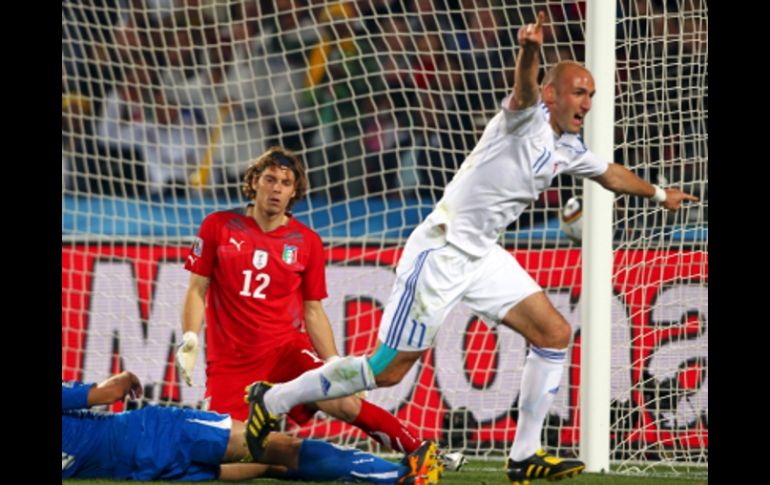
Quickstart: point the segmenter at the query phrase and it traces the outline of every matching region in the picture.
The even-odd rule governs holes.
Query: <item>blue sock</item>
[[[385,460],[369,453],[350,448],[343,448],[321,441],[309,439],[304,439],[301,445],[298,470],[289,472],[291,477],[303,480],[326,481],[365,481],[377,484],[393,484],[408,471],[406,466]]]

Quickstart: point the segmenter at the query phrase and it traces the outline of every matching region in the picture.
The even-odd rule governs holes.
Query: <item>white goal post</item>
[[[608,469],[618,473],[704,475],[708,469],[708,12],[706,0],[543,1],[461,0],[96,0],[89,2],[62,2],[62,379],[100,380],[121,369],[132,369],[147,385],[147,402],[202,407],[205,360],[199,358],[192,388],[181,383],[172,360],[181,335],[180,310],[188,278],[182,262],[205,214],[243,205],[239,182],[246,165],[268,147],[279,144],[296,152],[307,166],[311,190],[293,213],[322,236],[327,252],[328,299],[324,301],[342,353],[370,351],[400,252],[410,232],[431,209],[511,87],[517,29],[544,9],[547,17],[541,73],[564,58],[586,63],[595,75],[598,90],[585,132],[586,146],[661,186],[678,186],[702,199],[672,215],[645,199],[606,194],[564,175],[505,233],[502,242],[540,284],[574,329],[563,380],[542,437],[549,452],[586,459],[590,470]],[[478,458],[502,459],[513,441],[518,413],[518,392],[527,343],[508,329],[490,329],[461,305],[449,315],[432,349],[396,388],[371,392],[371,399],[389,410],[421,436]],[[287,424],[289,431],[380,451],[356,429],[320,416],[304,427]],[[583,197],[583,248],[559,230],[559,209],[573,195]]]

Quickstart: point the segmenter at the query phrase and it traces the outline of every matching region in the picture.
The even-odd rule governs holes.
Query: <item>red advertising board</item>
[[[614,419],[613,439],[635,445],[654,444],[666,449],[702,450],[708,448],[707,343],[708,261],[705,251],[616,251],[614,261],[612,410]],[[125,245],[121,246],[74,244],[62,247],[62,378],[92,381],[124,368],[154,376],[161,385],[156,398],[194,404],[202,391],[181,386],[173,364],[173,348],[178,339],[181,300],[187,276],[181,265],[188,249],[182,246]],[[434,346],[396,389],[373,391],[372,400],[396,413],[399,418],[415,427],[423,438],[442,438],[440,428],[462,408],[475,423],[470,434],[457,439],[511,442],[516,428],[516,399],[525,349],[524,340],[506,329],[488,327],[460,307],[447,318]],[[363,354],[373,347],[382,306],[391,288],[392,269],[401,251],[396,248],[349,247],[328,249],[327,277],[330,296],[325,304],[343,353]],[[552,445],[575,446],[579,439],[578,396],[580,381],[580,251],[575,249],[512,250],[523,267],[536,279],[573,327],[574,336],[560,394],[548,422],[558,430],[547,437]],[[359,431],[337,422],[318,419],[301,430],[301,435],[356,435]],[[203,384],[204,369],[196,369],[196,383]]]

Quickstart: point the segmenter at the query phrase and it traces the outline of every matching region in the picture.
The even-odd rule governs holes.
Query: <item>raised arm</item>
[[[605,188],[614,192],[619,193],[637,195],[649,198],[655,198],[668,210],[677,211],[684,200],[695,202],[700,199],[675,188],[671,188],[661,189],[645,181],[623,166],[615,163],[610,163],[607,170],[602,175],[592,178]],[[660,199],[656,198],[656,194]]]
[[[513,94],[507,107],[511,110],[521,110],[535,105],[539,98],[539,89],[537,78],[540,63],[539,59],[540,49],[543,43],[543,25],[545,17],[544,11],[539,11],[537,17],[537,21],[533,24],[528,24],[519,29],[517,36],[518,42],[520,47],[515,66]]]

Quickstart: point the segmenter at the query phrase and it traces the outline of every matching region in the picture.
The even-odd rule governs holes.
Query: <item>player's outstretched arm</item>
[[[616,193],[629,194],[641,196],[654,199],[663,205],[668,210],[675,211],[679,209],[683,201],[697,202],[699,199],[692,195],[684,192],[676,188],[670,188],[662,189],[642,179],[622,165],[610,163],[604,174],[593,178],[593,180],[597,182],[605,188]]]
[[[538,72],[540,63],[539,59],[540,49],[543,43],[543,25],[545,18],[544,11],[539,11],[537,17],[537,21],[533,24],[526,24],[519,29],[517,37],[519,48],[514,75],[514,82],[513,95],[509,103],[509,110],[521,110],[535,105],[539,98],[539,87],[537,81]]]
[[[92,406],[106,404],[111,404],[123,399],[128,395],[133,399],[141,397],[143,393],[141,383],[137,376],[128,371],[124,371],[119,374],[113,376],[107,379],[96,386],[91,387],[88,394],[88,406]]]

